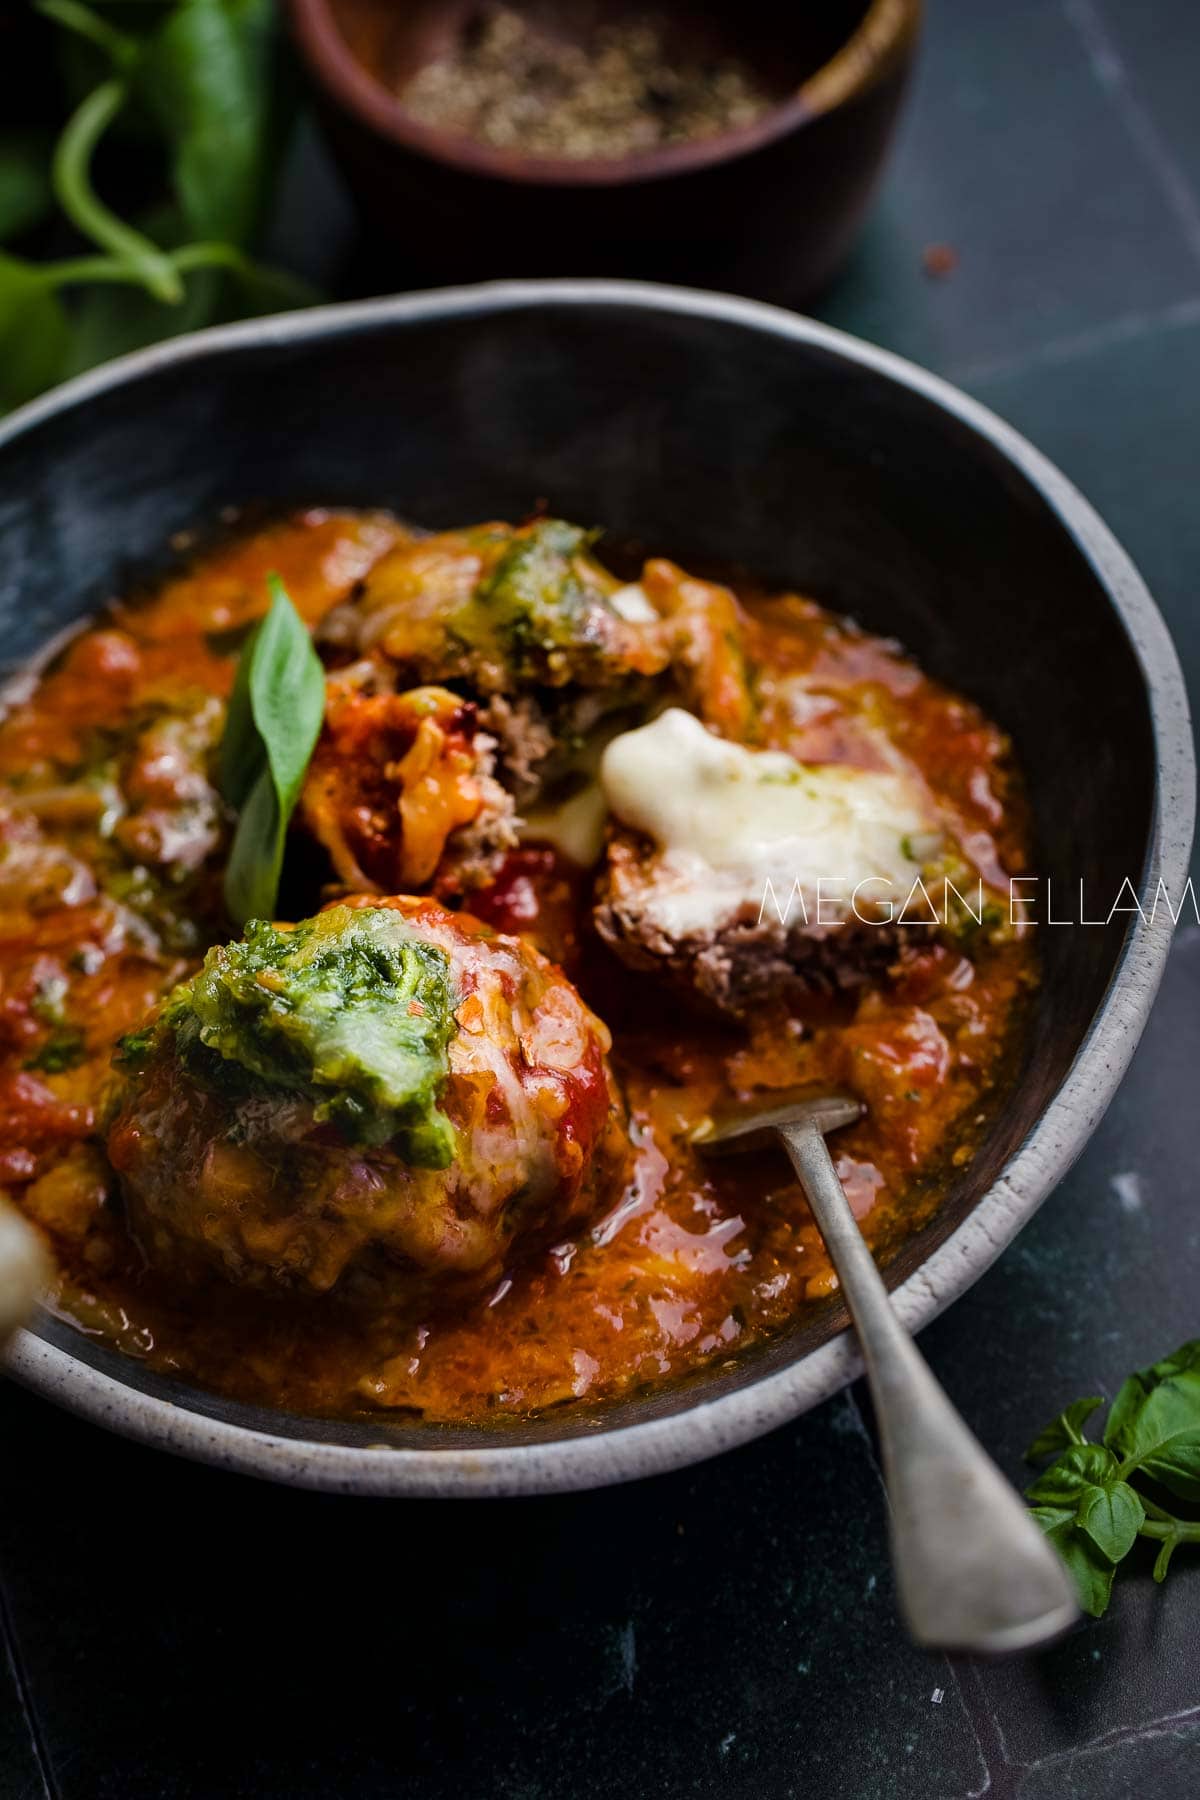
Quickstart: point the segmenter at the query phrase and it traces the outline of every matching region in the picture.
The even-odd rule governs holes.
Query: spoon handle
[[[925,1647],[991,1653],[1029,1649],[1061,1634],[1079,1616],[1072,1587],[1061,1561],[1012,1488],[958,1415],[895,1313],[879,1271],[855,1221],[823,1136],[814,1124],[803,1122],[778,1128],[828,1250],[859,1337],[879,1431],[891,1511],[892,1552],[900,1603],[914,1638]]]

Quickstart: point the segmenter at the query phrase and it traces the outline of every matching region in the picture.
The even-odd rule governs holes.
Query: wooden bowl
[[[819,7],[780,7],[765,0],[654,8],[680,51],[736,52],[774,102],[753,123],[713,135],[606,159],[531,155],[424,122],[405,108],[396,94],[418,69],[438,56],[479,10],[478,0],[289,0],[296,40],[315,84],[328,139],[373,233],[402,256],[413,275],[440,279],[523,274],[621,273],[706,281],[737,271],[739,284],[795,300],[815,291],[831,276],[853,242],[883,164],[919,35],[921,0],[831,0]],[[546,12],[557,34],[582,39],[596,0],[565,0]],[[631,10],[626,0],[609,0],[605,14]]]

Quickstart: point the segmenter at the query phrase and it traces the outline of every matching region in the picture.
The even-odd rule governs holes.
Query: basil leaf
[[[1032,1463],[1041,1461],[1061,1450],[1087,1441],[1084,1428],[1091,1415],[1103,1402],[1103,1396],[1092,1396],[1074,1402],[1062,1411],[1037,1437],[1026,1452],[1026,1460]]]
[[[81,0],[35,0],[37,10],[57,28],[53,50],[73,112],[57,138],[20,131],[0,132],[0,242],[13,240],[59,206],[78,230],[108,253],[105,257],[73,256],[40,267],[37,282],[0,269],[0,411],[114,355],[216,321],[312,304],[317,295],[306,284],[257,262],[249,253],[282,164],[286,131],[298,109],[299,91],[284,53],[276,0],[156,0],[147,6],[114,8],[121,25]],[[145,192],[158,193],[164,173],[173,196],[169,229],[145,228],[115,213],[92,182],[93,157],[110,130],[136,149],[146,168]],[[53,290],[72,289],[65,309]]]
[[[38,223],[53,209],[53,195],[49,173],[51,144],[44,134],[28,131],[0,132],[0,242],[11,240]]]
[[[201,239],[219,239],[245,247],[259,222],[277,150],[272,101],[275,16],[271,0],[179,0],[147,42],[139,68],[139,91],[171,149],[173,187],[190,231]]]
[[[1072,1517],[1058,1509],[1034,1508],[1032,1514],[1063,1559],[1073,1580],[1082,1609],[1095,1618],[1104,1613],[1109,1603],[1115,1570],[1112,1564],[1096,1547],[1091,1540],[1074,1522]]]
[[[1048,1511],[1055,1513],[1054,1526],[1076,1524],[1097,1550],[1113,1564],[1121,1560],[1128,1552],[1146,1515],[1137,1493],[1119,1477],[1117,1461],[1112,1451],[1098,1444],[1073,1444],[1027,1489],[1030,1499],[1040,1503],[1038,1510],[1044,1529],[1051,1529],[1042,1516]]]
[[[1114,1400],[1105,1431],[1105,1442],[1124,1464],[1137,1468],[1183,1499],[1200,1502],[1200,1340],[1192,1340],[1163,1360],[1129,1377]]]
[[[62,378],[69,348],[70,330],[63,307],[34,264],[0,253],[0,411],[19,405]]]
[[[1043,1506],[1034,1506],[1029,1509],[1031,1515],[1047,1535],[1062,1525],[1075,1525],[1075,1509],[1071,1507]],[[128,1040],[122,1040],[123,1044]]]
[[[268,769],[263,768],[241,810],[224,881],[224,894],[227,908],[232,918],[241,926],[251,919],[269,920],[274,913],[282,864],[286,827]]]
[[[282,811],[289,814],[295,805],[323,720],[325,700],[325,675],[306,626],[299,617],[277,574],[267,577],[273,603],[257,632],[250,660],[250,695],[255,724],[262,738]]]
[[[1114,1567],[1125,1558],[1139,1536],[1160,1541],[1153,1578],[1162,1582],[1178,1544],[1200,1545],[1200,1519],[1177,1517],[1156,1501],[1145,1499],[1126,1477],[1144,1474],[1187,1500],[1200,1500],[1200,1340],[1191,1340],[1169,1357],[1131,1376],[1120,1389],[1105,1423],[1103,1445],[1086,1440],[1085,1425],[1100,1402],[1095,1396],[1081,1399],[1064,1409],[1031,1446],[1030,1459],[1057,1452],[1053,1461],[1026,1491],[1039,1525],[1057,1546],[1071,1572],[1084,1609],[1098,1617],[1108,1605]]]
[[[1142,1503],[1134,1489],[1126,1482],[1119,1480],[1108,1484],[1089,1488],[1080,1503],[1076,1517],[1079,1526],[1108,1560],[1114,1564],[1123,1559],[1133,1545],[1146,1515]]]
[[[219,756],[219,786],[226,801],[240,810],[224,884],[226,905],[239,925],[254,917],[271,918],[276,902],[287,830],[324,718],[325,674],[308,632],[277,575],[268,577],[272,606],[243,648],[231,694]]]
[[[1105,1487],[1118,1478],[1118,1462],[1112,1451],[1100,1445],[1087,1443],[1073,1446],[1062,1454],[1027,1490],[1028,1497],[1036,1502],[1070,1508],[1074,1517],[1087,1490]]]
[[[225,723],[219,748],[217,786],[226,803],[236,811],[242,808],[261,771],[264,758],[262,741],[254,720],[250,686],[250,668],[261,627],[261,620],[244,638],[227,707]]]

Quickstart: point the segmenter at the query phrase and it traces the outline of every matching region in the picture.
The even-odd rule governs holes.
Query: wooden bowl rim
[[[313,76],[348,113],[394,144],[462,171],[499,180],[553,186],[617,186],[689,173],[754,152],[863,96],[909,61],[919,32],[924,0],[872,0],[857,28],[835,54],[792,93],[751,124],[700,139],[615,158],[544,157],[493,147],[464,134],[427,124],[409,113],[351,52],[336,25],[327,0],[288,0],[294,35]]]

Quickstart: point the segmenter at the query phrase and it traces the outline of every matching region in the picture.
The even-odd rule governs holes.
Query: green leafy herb
[[[245,643],[238,665],[220,748],[218,784],[225,801],[239,813],[224,884],[227,907],[236,923],[272,915],[276,904],[286,833],[323,720],[326,678],[309,633],[276,574],[267,581],[273,600],[269,611]]]
[[[1030,1461],[1055,1458],[1027,1490],[1034,1516],[1063,1556],[1075,1580],[1083,1609],[1098,1617],[1108,1606],[1115,1569],[1140,1537],[1160,1543],[1153,1578],[1162,1582],[1174,1550],[1182,1543],[1200,1543],[1200,1520],[1177,1515],[1132,1481],[1151,1481],[1185,1502],[1200,1503],[1200,1340],[1191,1340],[1172,1355],[1127,1379],[1111,1405],[1100,1444],[1089,1440],[1084,1427],[1103,1401],[1095,1395],[1072,1403],[1038,1436],[1027,1454]]]
[[[448,1074],[448,1047],[458,1001],[446,952],[416,936],[402,914],[391,909],[336,906],[287,930],[256,919],[247,926],[244,941],[210,950],[199,973],[172,993],[154,1023],[120,1042],[116,1062],[128,1070],[143,1071],[159,1052],[173,1053],[192,1080],[235,1099],[300,1098],[311,1104],[317,1121],[332,1123],[350,1143],[391,1146],[413,1166],[443,1168],[453,1159],[453,1126],[436,1104]]]
[[[82,0],[36,0],[36,10],[60,29],[64,48],[78,46],[76,101],[56,140],[23,133],[0,133],[0,242],[10,242],[57,205],[89,253],[46,262],[0,257],[0,411],[107,357],[221,319],[311,303],[316,295],[296,277],[257,265],[248,253],[281,160],[290,90],[277,65],[277,9],[272,0],[151,0],[139,9],[121,8],[121,27]],[[136,220],[124,218],[98,190],[92,173],[96,151],[112,131],[138,132],[139,158],[164,202]]]
[[[180,275],[164,252],[140,232],[115,215],[99,197],[91,183],[90,163],[98,141],[129,99],[128,83],[116,78],[101,83],[84,100],[66,126],[53,154],[52,173],[55,194],[64,212],[80,232],[108,252],[133,279],[140,282],[154,298],[169,305],[178,304],[184,296]]]
[[[1200,1339],[1186,1344],[1172,1356],[1128,1378],[1118,1393],[1109,1416],[1106,1438],[1120,1456],[1184,1501],[1200,1502]]]
[[[61,303],[36,266],[0,252],[0,411],[19,405],[62,378],[70,343],[70,326]]]
[[[245,245],[259,225],[275,143],[274,96],[274,13],[270,0],[186,0],[172,8],[158,31],[149,39],[138,67],[138,89],[170,149],[172,185],[187,228],[195,237]]]
[[[574,661],[595,654],[598,648],[587,628],[591,611],[605,609],[605,603],[585,586],[578,573],[577,559],[583,556],[596,534],[560,519],[538,519],[524,535],[516,536],[453,623],[469,642],[474,636],[497,640],[516,678],[560,682],[570,672]]]
[[[39,223],[53,207],[53,194],[49,172],[49,142],[37,132],[0,132],[0,242],[7,242]]]
[[[1039,1435],[1027,1453],[1028,1461],[1037,1462],[1073,1445],[1085,1444],[1088,1440],[1084,1428],[1088,1419],[1103,1402],[1103,1396],[1092,1396],[1072,1403]]]

